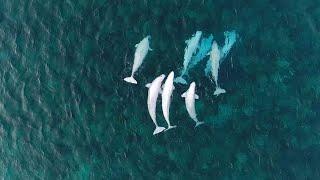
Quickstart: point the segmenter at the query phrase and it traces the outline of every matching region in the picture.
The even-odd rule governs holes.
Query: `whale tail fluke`
[[[137,81],[132,77],[134,76],[132,76],[124,78],[124,81],[129,82],[127,83],[137,84]]]
[[[195,128],[205,123],[203,121],[199,121],[197,122],[196,123]]]
[[[172,126],[170,125],[165,131],[178,127],[176,125]]]
[[[174,82],[182,84],[187,84],[187,82],[182,76],[178,76],[180,77],[175,78]]]
[[[218,96],[219,95],[223,93],[226,93],[226,90],[219,87],[217,87],[214,93],[214,95]]]
[[[158,127],[160,126],[156,127],[156,128],[153,133],[153,135],[155,135],[165,130],[165,128],[163,127]]]

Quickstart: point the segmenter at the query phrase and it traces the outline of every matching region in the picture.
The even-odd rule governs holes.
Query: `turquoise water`
[[[261,0],[257,1],[219,0],[165,0],[157,1],[143,0],[70,0],[66,1],[24,0],[0,0],[0,178],[6,179],[194,179],[319,179],[320,145],[320,71],[320,2],[315,0]],[[168,74],[172,69],[176,72],[182,67],[185,42],[198,29],[207,35],[212,34],[219,44],[224,42],[223,31],[236,30],[239,38],[221,68],[219,82],[228,92],[217,97],[213,95],[215,85],[204,74],[205,63],[198,65],[189,72],[190,79],[198,84],[197,89],[200,99],[195,105],[199,118],[207,123],[194,130],[194,123],[189,117],[180,95],[188,86],[176,85],[171,106],[170,119],[179,127],[156,136],[152,135],[154,127],[147,111],[147,89],[143,86],[162,73]],[[152,36],[151,45],[152,49],[136,76],[139,85],[131,85],[123,81],[124,77],[130,75],[136,43],[148,34]],[[157,117],[161,124],[165,124],[159,102]]]

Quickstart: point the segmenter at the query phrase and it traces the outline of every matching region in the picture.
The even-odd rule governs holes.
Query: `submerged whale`
[[[186,80],[182,77],[187,73],[188,69],[188,66],[193,55],[196,51],[198,48],[198,46],[202,33],[201,31],[197,31],[191,38],[185,41],[187,45],[185,49],[184,60],[183,65],[183,69],[181,72],[180,76],[175,79],[175,81],[176,83],[187,84]]]
[[[163,79],[164,81],[165,76],[166,75],[162,74],[152,81],[153,82],[148,84],[145,86],[149,88],[148,93],[147,106],[148,104],[148,110],[151,118],[156,127],[153,133],[153,135],[157,134],[165,130],[165,128],[159,126],[156,120],[156,105],[158,96],[161,91],[161,86]]]
[[[195,82],[192,82],[190,85],[188,90],[180,96],[185,98],[186,109],[187,109],[189,115],[196,123],[195,127],[196,127],[204,123],[205,122],[200,121],[197,119],[197,115],[195,109],[195,99],[199,99],[199,97],[196,93],[195,95],[195,89],[196,85]]]
[[[223,47],[221,48],[219,48],[218,44],[214,41],[212,45],[211,52],[209,53],[210,57],[207,63],[205,70],[206,75],[210,75],[212,76],[214,80],[216,85],[216,89],[214,93],[214,95],[218,96],[219,94],[227,92],[219,86],[218,81],[219,68],[220,66],[226,58],[234,44],[235,44],[237,37],[238,36],[234,30],[232,31],[225,31],[224,33],[225,39],[225,43]]]
[[[150,34],[149,36],[147,36],[137,44],[135,45],[136,49],[134,56],[134,61],[132,70],[131,75],[131,76],[124,78],[125,81],[130,83],[137,84],[137,81],[133,78],[134,74],[138,69],[141,65],[147,54],[149,50],[153,50],[150,48],[150,44],[149,42],[151,38]]]
[[[216,41],[214,41],[212,45],[212,49],[210,53],[210,57],[209,59],[211,67],[210,66],[211,72],[211,74],[215,82],[216,88],[215,92],[214,90],[214,95],[218,96],[218,95],[227,92],[224,89],[220,88],[220,87],[218,83],[218,78],[221,55],[220,52],[218,45]]]
[[[162,109],[164,117],[168,125],[168,128],[165,130],[168,130],[176,127],[177,126],[172,126],[170,122],[169,116],[169,112],[171,101],[172,91],[173,93],[174,88],[173,81],[174,77],[174,73],[172,70],[168,76],[163,86],[162,99]]]

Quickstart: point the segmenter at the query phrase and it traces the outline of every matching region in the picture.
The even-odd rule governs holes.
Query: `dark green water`
[[[58,1],[35,0],[0,0],[0,179],[291,179],[320,179],[320,54],[320,2],[316,0],[247,0],[243,1],[235,0],[160,0],[79,0]],[[206,34],[212,33],[219,43],[223,42],[223,31],[235,29],[239,38],[220,70],[220,83],[228,92],[218,97],[213,96],[214,85],[203,73],[204,66],[198,66],[190,72],[191,80],[197,81],[200,100],[195,104],[200,119],[208,123],[194,130],[194,123],[188,116],[181,94],[188,87],[177,85],[171,107],[171,121],[179,127],[156,136],[152,135],[154,127],[147,111],[147,89],[143,86],[162,73],[168,74],[172,69],[177,72],[182,65],[185,42],[196,30],[201,30]],[[137,74],[138,86],[127,84],[122,79],[130,74],[133,60],[134,45],[149,33],[152,37],[151,46],[155,51],[150,52]],[[158,104],[158,120],[164,124],[160,103]]]

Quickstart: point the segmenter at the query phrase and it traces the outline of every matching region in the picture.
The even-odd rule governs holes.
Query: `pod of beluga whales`
[[[183,67],[178,77],[174,78],[174,72],[171,71],[164,82],[166,75],[162,74],[157,77],[150,83],[146,84],[148,91],[148,96],[147,103],[150,116],[155,126],[154,135],[159,133],[176,127],[176,125],[172,125],[170,121],[169,115],[172,93],[175,88],[173,83],[178,83],[186,85],[188,84],[186,79],[188,75],[189,70],[193,68],[197,64],[203,60],[207,59],[205,71],[206,76],[213,80],[215,84],[215,88],[214,95],[218,96],[219,94],[227,93],[225,89],[221,88],[218,82],[219,69],[220,65],[226,58],[232,47],[236,41],[237,35],[235,31],[228,31],[224,32],[225,40],[225,44],[220,48],[217,42],[213,40],[213,36],[211,34],[207,37],[202,37],[202,31],[197,31],[190,39],[186,40],[186,46],[184,54],[184,58]],[[150,45],[151,36],[148,36],[135,45],[136,49],[134,56],[134,61],[130,77],[123,78],[127,83],[138,84],[134,77],[135,72],[139,69],[147,54],[151,50]],[[181,95],[181,97],[185,98],[185,103],[187,111],[192,120],[196,123],[195,128],[205,122],[199,121],[195,109],[195,100],[200,98],[195,92],[196,88],[196,83],[192,82],[189,86],[188,90]],[[156,119],[156,105],[159,94],[161,94],[162,102],[162,109],[163,115],[168,127],[167,128],[159,126]],[[209,56],[209,58],[205,57]]]

